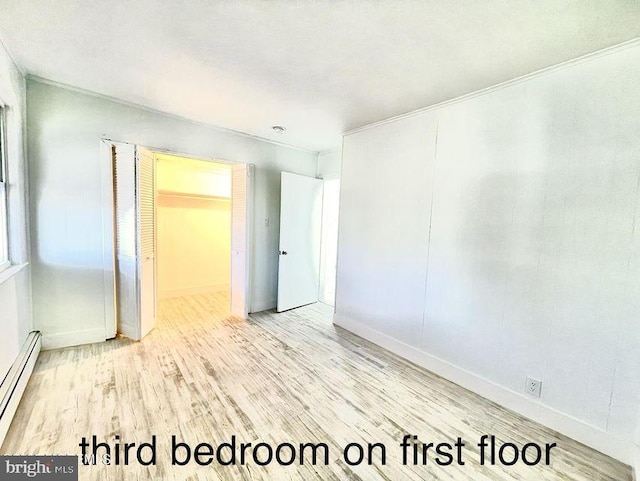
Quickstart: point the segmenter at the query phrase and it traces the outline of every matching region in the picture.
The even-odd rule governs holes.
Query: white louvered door
[[[137,338],[139,330],[139,322],[136,244],[136,200],[135,196],[136,174],[136,157],[135,146],[130,144],[114,144],[112,157],[113,167],[114,202],[115,220],[115,287],[117,331],[128,337]]]
[[[156,325],[156,300],[155,296],[156,288],[155,257],[155,160],[152,152],[138,146],[136,161],[136,189],[138,236],[137,254],[139,299],[140,305],[140,328],[139,339],[143,339]]]
[[[232,165],[232,214],[231,247],[231,313],[236,316],[244,318],[248,317],[249,307],[249,263],[248,258],[250,217],[249,212],[252,175],[252,165],[242,164]]]

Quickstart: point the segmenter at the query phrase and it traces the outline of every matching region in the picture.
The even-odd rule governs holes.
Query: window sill
[[[0,286],[6,281],[13,277],[19,272],[25,268],[29,264],[27,263],[11,265],[5,269],[0,272]]]

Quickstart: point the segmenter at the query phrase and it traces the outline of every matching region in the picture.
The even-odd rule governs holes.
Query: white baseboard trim
[[[106,341],[107,337],[104,328],[94,328],[96,329],[91,329],[52,334],[46,334],[42,336],[42,349],[47,350],[87,344]]]
[[[250,313],[256,313],[276,308],[277,304],[277,298],[268,298],[270,299],[265,299],[252,302]]]
[[[185,288],[177,289],[163,290],[158,293],[159,299],[164,299],[194,295],[210,293],[230,290],[230,284],[226,283],[221,283],[219,284],[215,284]]]
[[[629,441],[622,440],[599,428],[545,405],[540,402],[487,379],[369,327],[369,326],[337,313],[334,316],[334,324],[382,347],[403,358],[486,398],[603,453],[631,466],[637,465],[637,453]]]
[[[41,349],[41,336],[39,331],[33,331],[28,336],[11,368],[0,385],[0,447],[4,440],[33,370]]]

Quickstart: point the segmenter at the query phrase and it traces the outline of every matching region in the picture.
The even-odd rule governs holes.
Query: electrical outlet
[[[526,381],[526,385],[525,389],[526,393],[534,397],[540,397],[541,395],[542,381],[533,378],[527,377]]]
[[[264,223],[265,227],[269,227],[270,225],[270,217],[268,216],[266,216],[264,220]]]

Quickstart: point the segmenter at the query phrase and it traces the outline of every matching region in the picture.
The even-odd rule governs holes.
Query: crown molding
[[[31,74],[27,74],[25,79],[32,81],[83,94],[89,96],[112,102],[125,106],[142,110],[151,113],[173,119],[188,122],[192,124],[216,130],[224,133],[236,135],[259,141],[268,143],[282,147],[289,148],[317,155],[318,151],[274,140],[246,132],[223,127],[217,125],[195,120],[176,114],[171,113],[126,100],[89,90]]]
[[[628,41],[574,58],[512,79],[444,101],[391,117],[348,130],[343,133],[343,137],[349,135],[383,125],[422,114],[423,113],[435,110],[499,90],[512,86],[558,71],[577,65],[585,63],[622,51],[635,47],[640,46],[640,36]]]

